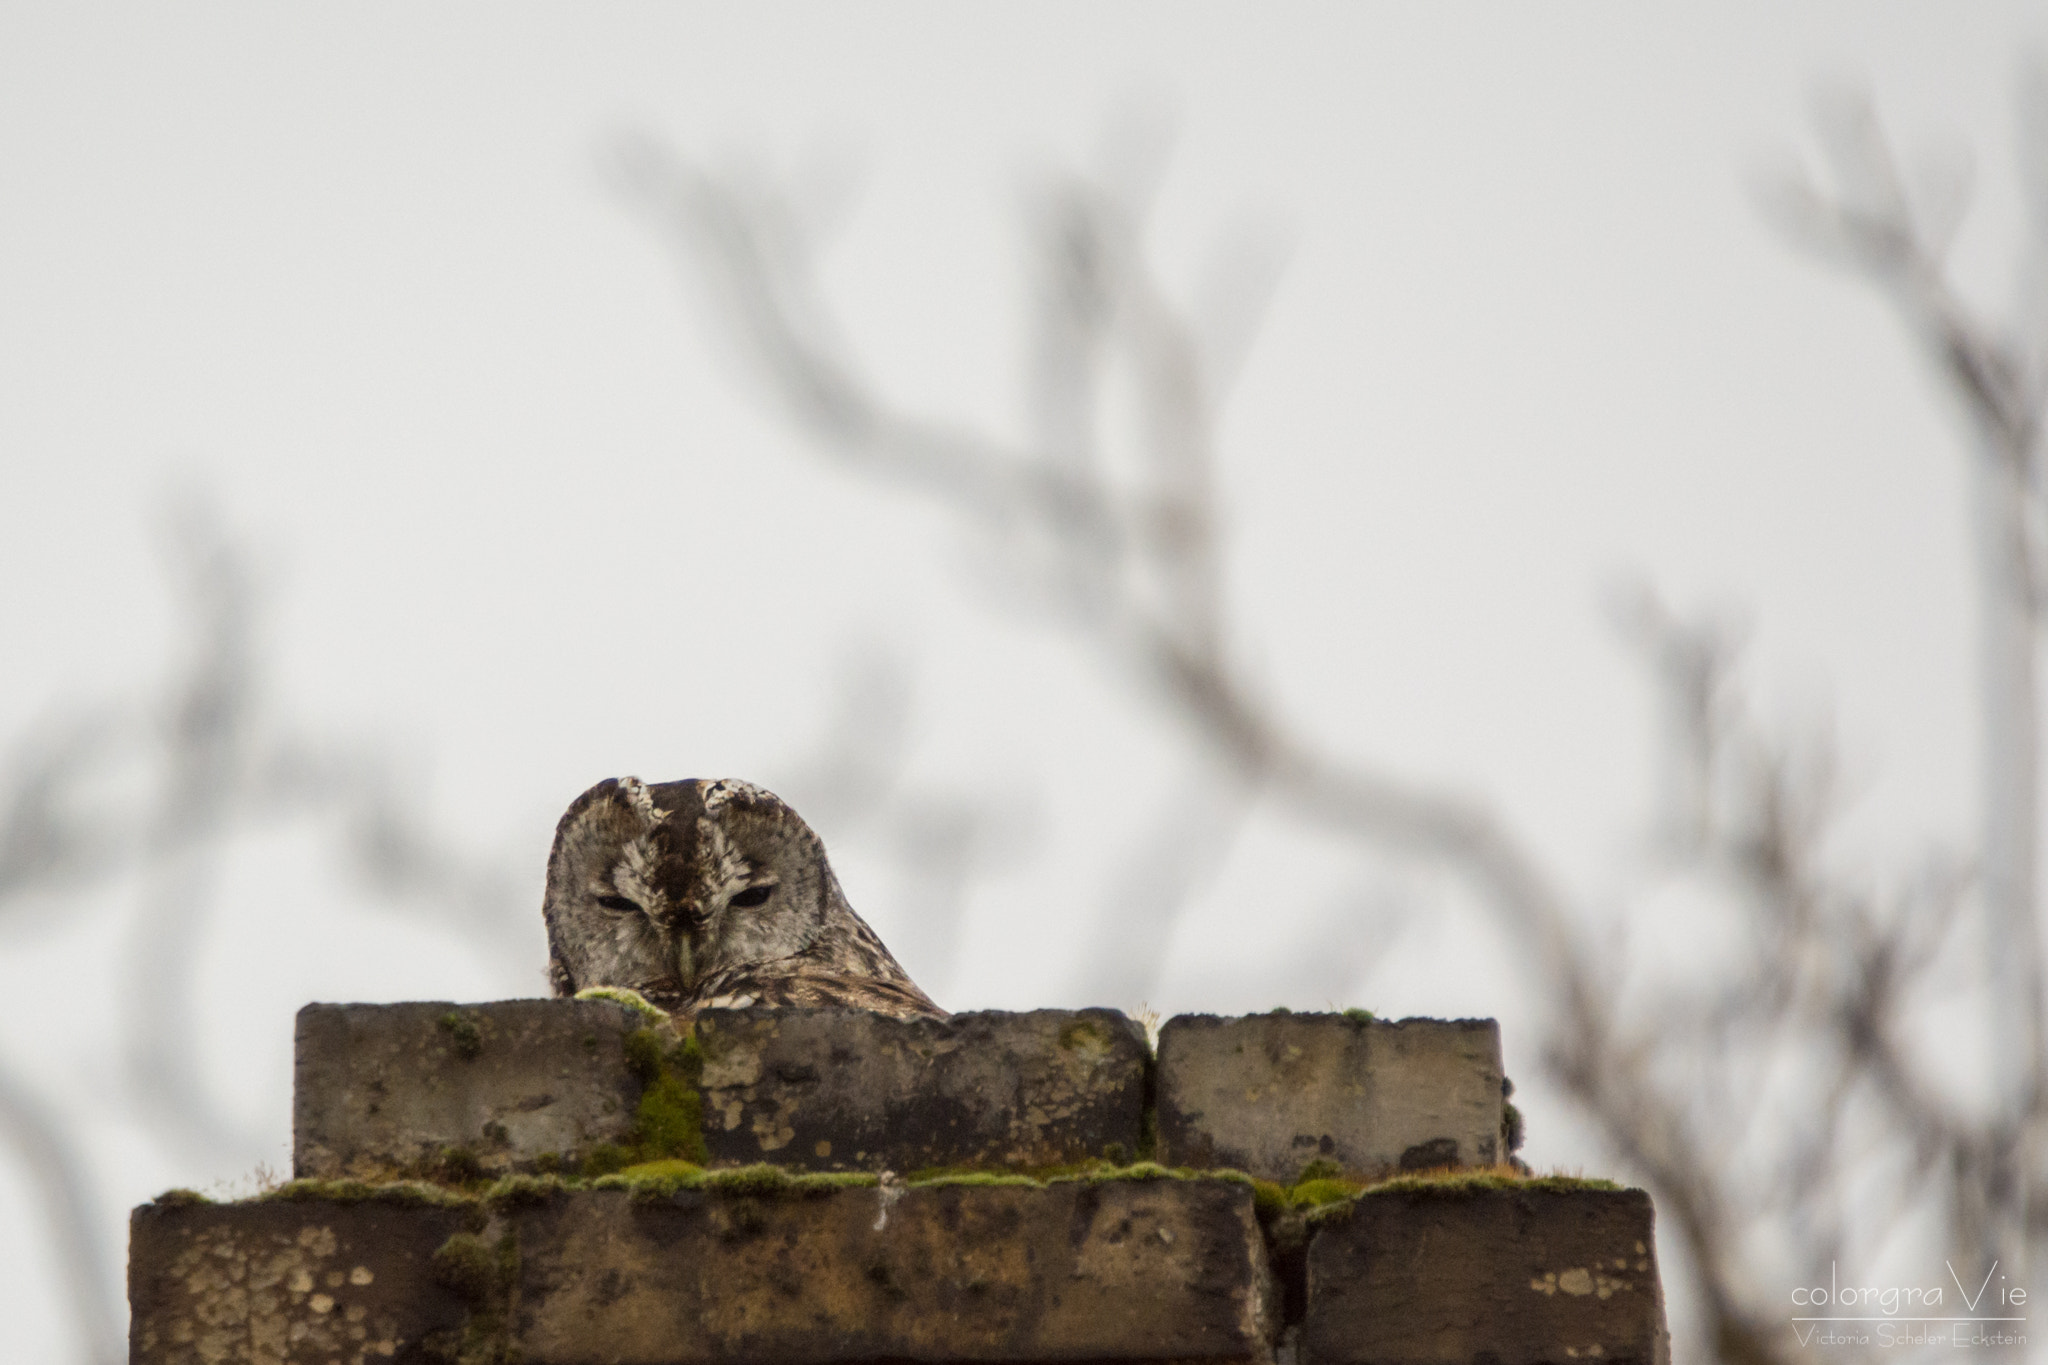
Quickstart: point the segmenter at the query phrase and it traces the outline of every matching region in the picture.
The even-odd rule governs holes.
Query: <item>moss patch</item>
[[[434,1281],[469,1302],[479,1302],[489,1297],[498,1284],[498,1258],[493,1248],[480,1236],[466,1232],[453,1235],[433,1254],[431,1270]]]
[[[1356,1007],[1352,1007],[1342,1010],[1342,1018],[1355,1024],[1363,1025],[1372,1023],[1376,1017],[1372,1010]]]
[[[465,1146],[451,1146],[443,1149],[429,1166],[428,1175],[442,1183],[457,1186],[473,1185],[485,1179],[486,1173],[480,1158],[473,1150]]]
[[[463,1011],[450,1011],[437,1018],[437,1026],[449,1036],[451,1050],[459,1057],[465,1060],[472,1060],[481,1054],[483,1043],[481,1029],[474,1014]]]
[[[667,1043],[658,1029],[645,1027],[628,1036],[625,1045],[628,1064],[644,1083],[627,1160],[621,1167],[665,1159],[681,1159],[702,1165],[709,1158],[702,1134],[702,1101],[698,1088],[703,1066],[703,1054],[693,1032],[676,1043]]]
[[[655,1022],[664,1022],[671,1018],[668,1014],[649,1002],[637,992],[626,988],[607,986],[598,986],[579,991],[574,998],[578,1000],[601,1000],[627,1007]]]
[[[154,1199],[153,1204],[163,1207],[180,1207],[213,1204],[213,1200],[197,1191],[188,1188],[180,1187],[164,1191]]]
[[[906,1182],[916,1188],[979,1187],[1007,1187],[1016,1186],[1042,1188],[1045,1182],[1030,1175],[1018,1172],[976,1171],[961,1170],[941,1172]]]
[[[421,1344],[428,1357],[455,1365],[509,1365],[516,1358],[510,1337],[511,1298],[518,1278],[520,1260],[516,1237],[508,1231],[493,1242],[473,1232],[454,1233],[434,1254],[430,1270],[436,1282],[463,1298],[468,1309],[461,1333],[443,1332],[433,1334]]]
[[[1554,1174],[1540,1175],[1526,1174],[1510,1165],[1478,1168],[1443,1169],[1403,1174],[1374,1184],[1363,1191],[1361,1197],[1394,1192],[1420,1192],[1456,1197],[1494,1190],[1532,1190],[1548,1192],[1591,1191],[1618,1191],[1625,1187],[1611,1180]]]
[[[1078,1018],[1066,1024],[1059,1033],[1058,1044],[1062,1050],[1083,1050],[1098,1054],[1105,1054],[1111,1049],[1114,1040],[1106,1027],[1099,1020]]]
[[[991,1170],[969,1167],[927,1168],[912,1174],[904,1183],[913,1188],[949,1186],[1047,1186],[1069,1183],[1141,1182],[1159,1180],[1200,1180],[1253,1185],[1252,1178],[1240,1171],[1224,1169],[1171,1168],[1151,1162],[1116,1164],[1098,1159],[1064,1165],[1013,1170]]]
[[[580,1186],[580,1182],[569,1181],[555,1175],[530,1175],[516,1174],[504,1177],[489,1187],[483,1196],[485,1202],[493,1208],[504,1209],[541,1204],[566,1191]]]
[[[684,1191],[701,1191],[724,1196],[764,1200],[813,1197],[846,1188],[872,1188],[880,1182],[877,1176],[867,1173],[800,1173],[763,1163],[737,1168],[707,1169],[686,1160],[668,1159],[635,1164],[593,1181],[590,1188],[627,1190],[639,1201],[658,1201]]]
[[[708,1150],[702,1135],[702,1103],[698,1089],[665,1072],[645,1087],[638,1107],[634,1137],[643,1159],[678,1158],[702,1163],[708,1159]]]
[[[475,1197],[431,1182],[411,1180],[376,1182],[357,1180],[309,1180],[293,1180],[254,1197],[254,1203],[316,1201],[342,1203],[376,1202],[415,1206],[467,1207],[477,1203]]]

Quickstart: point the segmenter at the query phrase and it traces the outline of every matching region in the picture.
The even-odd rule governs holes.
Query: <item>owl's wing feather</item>
[[[738,966],[707,976],[692,993],[681,1012],[691,1015],[703,1008],[762,1006],[778,1008],[846,1008],[867,1010],[900,1018],[945,1018],[950,1017],[906,977],[888,978],[851,975],[823,970],[797,956],[770,962]]]

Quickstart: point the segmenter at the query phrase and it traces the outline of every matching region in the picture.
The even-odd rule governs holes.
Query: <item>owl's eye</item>
[[[597,896],[597,904],[605,909],[627,913],[639,913],[643,908],[636,902],[626,897],[615,895]]]
[[[772,895],[773,885],[758,885],[741,890],[732,896],[728,903],[731,907],[750,908],[764,904]]]

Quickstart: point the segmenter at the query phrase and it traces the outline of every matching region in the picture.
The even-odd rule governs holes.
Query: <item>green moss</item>
[[[431,1273],[435,1282],[471,1303],[486,1302],[498,1285],[498,1257],[482,1237],[465,1232],[452,1235],[432,1256]]]
[[[581,1164],[581,1174],[587,1178],[600,1178],[622,1170],[634,1164],[636,1159],[634,1153],[625,1147],[614,1144],[597,1144],[585,1154]]]
[[[677,1158],[702,1163],[708,1160],[708,1151],[702,1135],[702,1103],[699,1091],[666,1068],[644,1087],[636,1115],[635,1143],[643,1160]]]
[[[436,1282],[463,1298],[467,1305],[466,1319],[459,1335],[451,1332],[438,1333],[421,1344],[429,1355],[454,1365],[509,1365],[517,1358],[510,1339],[509,1314],[511,1295],[518,1278],[520,1260],[516,1238],[508,1232],[492,1243],[475,1233],[465,1232],[452,1235],[434,1254],[430,1270]]]
[[[781,1168],[767,1163],[757,1163],[751,1165],[705,1172],[703,1187],[724,1194],[760,1198],[772,1198],[785,1193],[795,1177]]]
[[[662,1030],[647,1026],[627,1036],[623,1044],[627,1065],[643,1084],[631,1131],[624,1143],[600,1143],[584,1153],[580,1163],[558,1156],[535,1160],[537,1170],[578,1170],[585,1178],[598,1179],[650,1163],[678,1160],[702,1167],[709,1159],[702,1133],[702,1099],[697,1087],[703,1068],[703,1054],[694,1036],[687,1035],[677,1042],[666,1041]]]
[[[593,1181],[592,1188],[604,1190],[628,1190],[640,1201],[664,1199],[682,1191],[699,1190],[719,1195],[760,1200],[813,1197],[846,1188],[872,1188],[880,1182],[871,1173],[795,1173],[764,1163],[730,1169],[707,1169],[685,1160],[667,1159],[632,1165]]]
[[[940,1183],[974,1183],[974,1178],[985,1176],[1012,1177],[1042,1184],[1061,1179],[1071,1179],[1119,1168],[1123,1164],[1100,1158],[1086,1158],[1076,1162],[1017,1168],[993,1168],[981,1165],[965,1164],[920,1168],[904,1178],[905,1185],[928,1185]]]
[[[533,1158],[532,1165],[536,1173],[562,1175],[567,1165],[559,1152],[546,1151],[538,1154]]]
[[[654,1021],[665,1021],[671,1018],[668,1014],[649,1002],[637,992],[627,988],[608,986],[598,986],[579,991],[574,998],[578,1000],[602,1000],[630,1008]]]
[[[1313,1181],[1339,1179],[1344,1176],[1344,1170],[1341,1164],[1328,1158],[1317,1158],[1306,1164],[1297,1176],[1295,1184]]]
[[[463,1011],[451,1011],[439,1017],[436,1022],[440,1029],[449,1035],[451,1048],[457,1056],[465,1060],[472,1060],[481,1054],[483,1043],[481,1030],[475,1016]]]
[[[1525,1140],[1525,1121],[1519,1108],[1510,1102],[1505,1102],[1503,1109],[1503,1144],[1505,1152],[1512,1154],[1520,1150]]]
[[[1376,1017],[1372,1010],[1356,1007],[1352,1007],[1342,1010],[1342,1017],[1353,1023],[1362,1025],[1372,1023]]]
[[[808,1195],[819,1194],[839,1189],[856,1188],[874,1188],[880,1185],[880,1178],[872,1172],[806,1172],[793,1177],[792,1186],[797,1193]]]
[[[1078,1182],[1094,1184],[1116,1182],[1144,1182],[1164,1180],[1189,1181],[1208,1181],[1239,1184],[1255,1187],[1255,1182],[1244,1172],[1223,1168],[1199,1169],[1182,1167],[1172,1168],[1147,1161],[1120,1167],[1097,1166],[1071,1175],[1053,1176],[1044,1183],[1051,1184]]]
[[[1269,1012],[1270,1015],[1279,1016],[1288,1016],[1294,1012],[1289,1007],[1282,1005],[1273,1007]]]
[[[1509,1167],[1498,1166],[1489,1168],[1419,1172],[1394,1177],[1366,1188],[1361,1198],[1385,1193],[1416,1192],[1458,1197],[1499,1190],[1520,1190],[1550,1192],[1592,1191],[1618,1191],[1624,1187],[1613,1181],[1556,1175],[1542,1176],[1524,1175]]]
[[[677,1159],[666,1159],[627,1166],[593,1181],[592,1189],[636,1189],[659,1186],[665,1194],[686,1188],[693,1189],[701,1186],[704,1169],[699,1164]]]
[[[653,1027],[642,1027],[626,1037],[623,1048],[628,1069],[644,1083],[652,1083],[660,1075],[663,1050],[659,1036]]]
[[[1115,1181],[1200,1180],[1257,1185],[1246,1173],[1228,1169],[1169,1168],[1152,1162],[1117,1164],[1091,1158],[1082,1162],[1017,1170],[994,1170],[966,1166],[926,1168],[911,1174],[904,1183],[913,1188],[952,1186],[1046,1186],[1068,1183],[1102,1183]]]
[[[160,1207],[182,1207],[200,1205],[210,1205],[216,1201],[190,1188],[179,1187],[167,1190],[157,1196],[153,1202]]]
[[[1077,1018],[1064,1025],[1057,1042],[1062,1050],[1085,1050],[1098,1053],[1107,1053],[1113,1045],[1113,1039],[1107,1028],[1099,1021],[1093,1019]]]
[[[1351,1199],[1359,1192],[1360,1184],[1342,1178],[1306,1180],[1298,1183],[1287,1192],[1290,1202],[1297,1207],[1312,1208]]]
[[[1090,1183],[1097,1183],[1114,1180],[1139,1182],[1180,1178],[1180,1173],[1151,1161],[1142,1161],[1129,1166],[1102,1170],[1089,1170],[1074,1176],[1056,1178],[1063,1180],[1078,1180]]]
[[[1287,1189],[1275,1182],[1253,1179],[1255,1210],[1263,1217],[1282,1213],[1290,1207]]]
[[[568,1190],[576,1187],[575,1183],[552,1175],[532,1175],[517,1174],[504,1177],[493,1184],[484,1194],[484,1200],[494,1208],[515,1208],[541,1204]]]
[[[675,1044],[665,1044],[661,1032],[649,1026],[635,1031],[625,1039],[626,1062],[643,1083],[631,1141],[615,1165],[604,1159],[596,1170],[586,1158],[586,1174],[597,1175],[656,1160],[678,1158],[702,1165],[709,1157],[702,1135],[702,1099],[697,1087],[703,1068],[703,1054],[693,1032]]]
[[[258,1195],[252,1202],[306,1202],[315,1201],[341,1203],[375,1202],[414,1206],[467,1207],[475,1202],[475,1198],[430,1182],[407,1180],[383,1182],[352,1180],[295,1180]]]
[[[971,1187],[1009,1187],[1014,1186],[1040,1188],[1044,1182],[1030,1175],[1018,1172],[974,1171],[946,1171],[907,1183],[918,1188]]]
[[[486,1172],[476,1153],[466,1146],[450,1146],[442,1149],[432,1166],[432,1174],[443,1183],[454,1185],[474,1184],[484,1179]]]

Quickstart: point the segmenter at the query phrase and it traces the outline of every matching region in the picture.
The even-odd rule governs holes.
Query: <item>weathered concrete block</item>
[[[419,1167],[452,1146],[469,1151],[485,1171],[524,1169],[545,1153],[567,1153],[623,1139],[632,1128],[641,1086],[626,1064],[623,1040],[643,1023],[634,1011],[603,1001],[515,1000],[470,1006],[441,1003],[306,1005],[297,1015],[294,1090],[294,1172],[299,1178],[372,1177]]]
[[[762,1199],[688,1192],[646,1205],[619,1191],[562,1195],[515,1215],[521,1260],[512,1344],[526,1359],[558,1365],[689,1365],[772,1359],[785,1365],[882,1359],[909,1361],[1265,1361],[1276,1323],[1269,1319],[1270,1283],[1249,1187],[1222,1182],[1165,1180],[1052,1185],[842,1189],[806,1198]]]
[[[1348,1218],[1328,1221],[1317,1230],[1309,1247],[1307,1311],[1301,1338],[1302,1365],[1460,1365],[1481,1360],[1500,1365],[1539,1365],[1576,1359],[1611,1365],[1666,1365],[1669,1349],[1655,1254],[1651,1202],[1642,1190],[1443,1189],[1368,1194],[1355,1203]]]
[[[1502,1071],[1497,1023],[1491,1020],[1357,1020],[1333,1013],[1223,1017],[1187,1014],[1170,1019],[1159,1032],[1157,1079],[1158,1160],[1170,1165],[1238,1168],[1263,1178],[1291,1182],[1308,1162],[1324,1157],[1362,1176],[1451,1165],[1488,1165],[1504,1159]]]
[[[1135,1158],[1142,1130],[1147,1052],[1140,1029],[1116,1010],[963,1013],[946,1020],[900,1020],[864,1011],[705,1010],[695,1025],[702,1054],[703,1136],[715,1165],[767,1161],[803,1170],[912,1170],[952,1166],[1031,1168],[1111,1155]]]
[[[467,1305],[432,1275],[433,1254],[462,1225],[463,1211],[368,1202],[349,1204],[276,1202],[230,1206],[153,1204],[137,1208],[131,1216],[129,1275],[131,1365],[241,1365],[255,1362],[425,1360],[421,1345],[431,1336],[459,1334]]]

